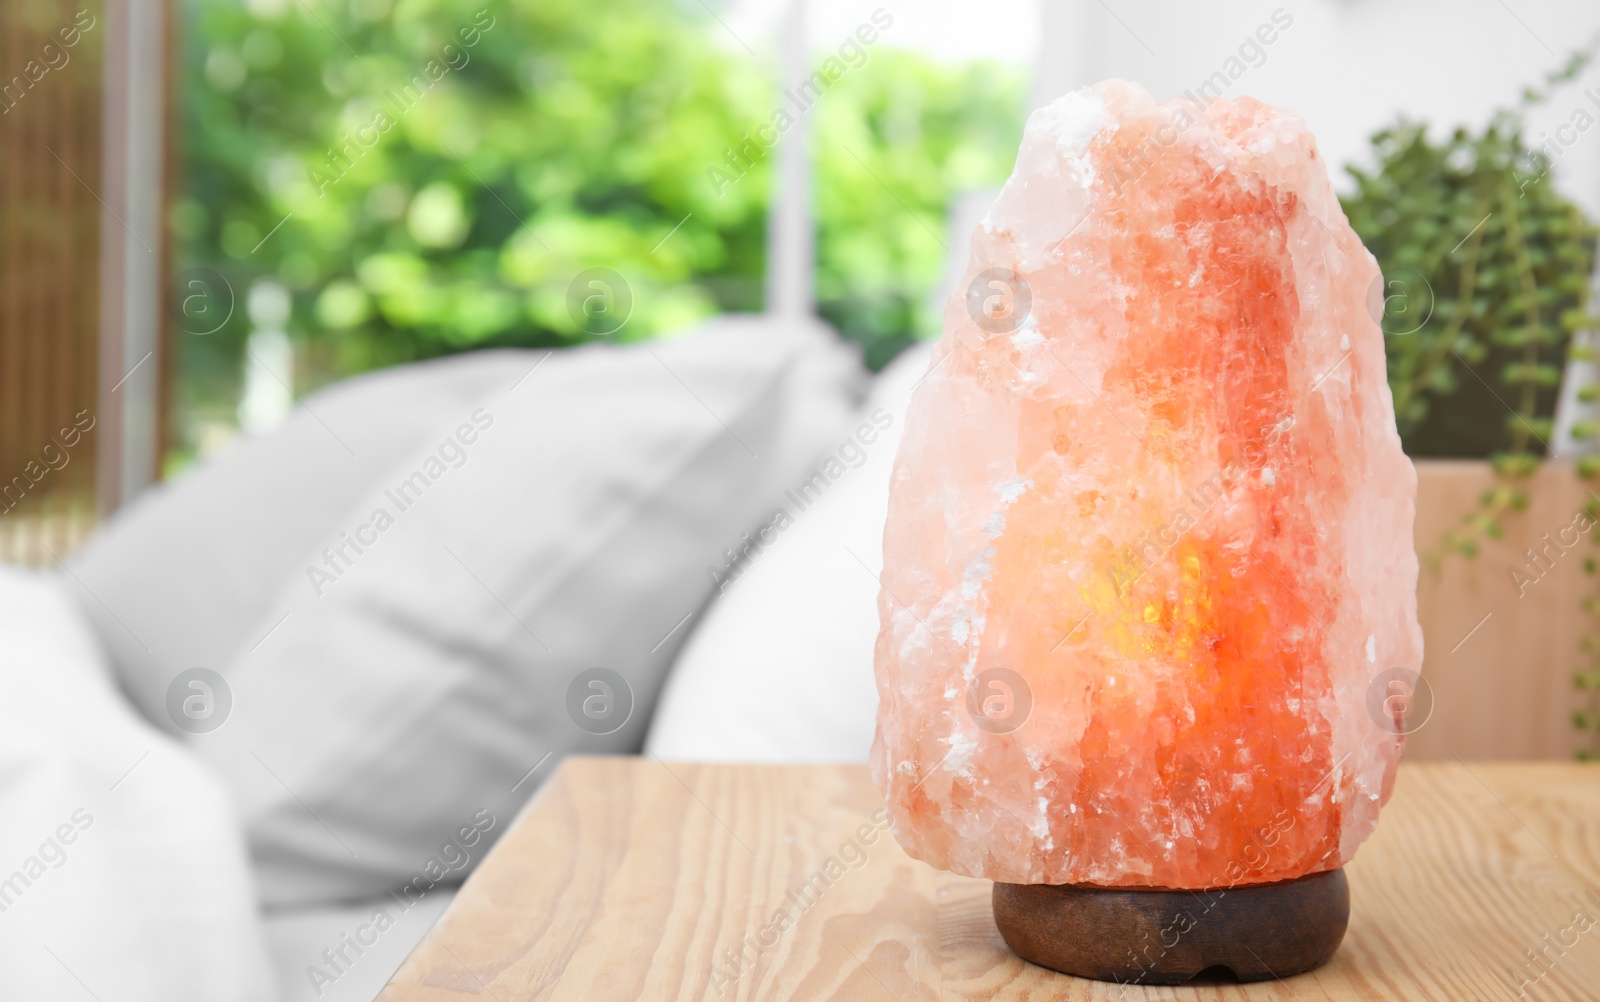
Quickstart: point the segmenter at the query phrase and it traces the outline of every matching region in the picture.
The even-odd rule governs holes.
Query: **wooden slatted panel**
[[[72,548],[93,522],[97,433],[63,435],[63,430],[98,419],[98,313],[100,205],[94,193],[101,183],[101,54],[106,30],[102,3],[76,0],[14,0],[0,5],[0,560],[39,565]]]
[[[1425,566],[1419,584],[1419,615],[1425,638],[1423,674],[1434,692],[1433,717],[1408,739],[1407,760],[1571,759],[1585,738],[1573,725],[1573,713],[1589,702],[1588,694],[1575,689],[1572,679],[1584,660],[1579,646],[1585,634],[1600,632],[1600,619],[1583,612],[1582,598],[1596,590],[1597,579],[1583,572],[1583,560],[1600,555],[1600,527],[1586,533],[1571,530],[1575,515],[1587,500],[1590,485],[1577,477],[1571,463],[1546,463],[1528,484],[1529,506],[1502,519],[1503,539],[1485,539],[1477,557],[1447,556],[1432,570]],[[1415,545],[1423,552],[1438,551],[1442,535],[1478,509],[1480,496],[1496,482],[1487,463],[1444,460],[1420,461]],[[1526,550],[1550,550],[1543,578],[1533,578]],[[1564,549],[1558,538],[1564,528],[1577,545]],[[1513,570],[1531,580],[1515,582]]]

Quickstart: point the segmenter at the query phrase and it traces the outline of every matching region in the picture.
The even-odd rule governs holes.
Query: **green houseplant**
[[[1448,555],[1475,556],[1482,538],[1500,538],[1502,517],[1527,505],[1527,480],[1550,451],[1556,399],[1567,363],[1588,350],[1574,335],[1595,325],[1588,300],[1595,259],[1596,227],[1549,180],[1550,169],[1576,134],[1594,126],[1597,118],[1581,105],[1572,114],[1568,129],[1535,145],[1526,136],[1525,112],[1548,99],[1587,65],[1592,54],[1582,51],[1546,78],[1544,89],[1527,89],[1516,107],[1497,112],[1480,132],[1462,129],[1436,141],[1422,124],[1403,121],[1373,136],[1374,168],[1349,168],[1356,190],[1342,201],[1353,226],[1384,271],[1383,324],[1396,415],[1407,453],[1414,456],[1467,456],[1490,459],[1497,482],[1426,558],[1433,567]],[[1584,642],[1585,664],[1573,682],[1591,695],[1574,722],[1584,734],[1583,757],[1600,754],[1600,626],[1599,621]],[[1600,468],[1594,456],[1585,456],[1577,464],[1578,475],[1591,479]],[[1570,432],[1576,440],[1594,439],[1597,428],[1581,422]],[[1587,515],[1600,519],[1600,503],[1591,491]],[[1585,598],[1585,611],[1600,614],[1600,599]],[[1597,387],[1582,386],[1579,399],[1593,401]],[[1597,563],[1590,557],[1584,568],[1594,576]]]

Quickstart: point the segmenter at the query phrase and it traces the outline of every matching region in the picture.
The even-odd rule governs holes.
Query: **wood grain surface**
[[[1560,763],[1425,763],[1404,765],[1377,832],[1348,867],[1353,913],[1346,940],[1326,967],[1285,981],[1241,985],[1222,981],[1171,988],[1092,982],[1027,965],[1007,950],[993,925],[989,882],[947,874],[907,857],[875,821],[882,799],[861,766],[703,765],[634,758],[568,758],[530,804],[380,996],[383,1002],[579,1000],[1075,1000],[1086,999],[1285,1000],[1410,999],[1600,999],[1600,766]],[[811,875],[826,868],[838,878],[816,882]]]

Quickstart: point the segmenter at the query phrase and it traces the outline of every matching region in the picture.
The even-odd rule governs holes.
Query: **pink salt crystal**
[[[995,881],[1198,888],[1281,880],[1342,866],[1374,828],[1404,742],[1368,712],[1369,685],[1388,668],[1420,668],[1422,639],[1415,615],[1414,470],[1400,449],[1386,377],[1382,335],[1367,302],[1379,271],[1346,222],[1310,133],[1297,117],[1253,100],[1155,103],[1140,87],[1113,80],[1063,97],[1030,117],[1013,176],[973,239],[967,282],[951,299],[930,371],[914,395],[896,464],[885,541],[876,672],[881,704],[871,764],[906,850],[933,865]]]

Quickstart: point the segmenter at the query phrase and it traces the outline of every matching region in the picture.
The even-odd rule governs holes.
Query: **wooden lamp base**
[[[1312,970],[1329,960],[1343,939],[1349,916],[1349,886],[1341,868],[1284,882],[1200,891],[995,883],[992,910],[1001,935],[1016,954],[1034,964],[1081,977],[1135,984],[1170,985],[1185,983],[1204,971],[1222,967],[1240,982],[1282,978]]]

